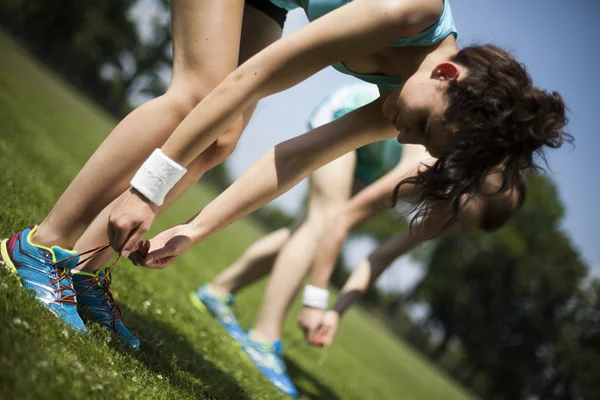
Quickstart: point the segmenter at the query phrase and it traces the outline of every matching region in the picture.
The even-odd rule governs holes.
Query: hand
[[[132,253],[129,257],[134,264],[154,269],[164,269],[176,260],[188,249],[194,244],[192,237],[192,230],[189,224],[184,224],[175,226],[160,233],[151,239],[147,241],[136,251]]]
[[[109,241],[113,249],[121,254],[122,257],[128,257],[132,252],[136,251],[139,247],[144,235],[147,233],[158,214],[158,206],[146,199],[138,192],[132,188],[127,192],[123,194],[110,214],[108,226],[108,235]]]
[[[317,345],[321,345],[315,341],[315,335],[319,327],[324,315],[325,311],[320,309],[309,307],[304,307],[300,312],[297,319],[297,322],[303,330],[307,341],[310,344]]]
[[[331,345],[333,341],[337,331],[339,325],[340,315],[337,311],[329,310],[325,312],[321,323],[315,335],[315,341],[319,343],[320,345],[329,346]]]

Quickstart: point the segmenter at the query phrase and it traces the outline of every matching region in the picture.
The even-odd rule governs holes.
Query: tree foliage
[[[585,343],[594,342],[593,338],[584,338],[575,327],[581,328],[584,315],[589,315],[589,305],[576,300],[588,268],[560,226],[564,211],[555,186],[547,177],[530,178],[527,202],[514,219],[502,229],[491,234],[468,231],[457,232],[440,239],[432,252],[428,265],[428,272],[419,287],[418,299],[429,304],[432,318],[443,327],[442,338],[430,354],[435,360],[443,355],[450,341],[454,339],[459,342],[468,360],[468,366],[457,374],[468,385],[480,374],[486,375],[488,385],[480,390],[488,399],[517,399],[543,392],[553,379],[564,380],[564,376],[547,378],[549,371],[557,372],[567,364],[555,365],[558,358],[566,359],[566,348],[573,350],[575,341]],[[552,354],[555,360],[550,362],[544,354]],[[574,345],[568,347],[559,344],[565,341]],[[600,378],[597,371],[595,377]]]
[[[163,64],[170,64],[170,32],[168,25],[153,19],[153,39],[148,41],[143,41],[130,13],[137,0],[105,1],[54,0],[5,0],[0,11],[0,24],[23,42],[43,61],[113,114],[120,116],[129,110],[128,97],[131,89],[137,80],[144,79],[146,86],[156,92],[164,92],[164,87],[158,78],[158,72]]]

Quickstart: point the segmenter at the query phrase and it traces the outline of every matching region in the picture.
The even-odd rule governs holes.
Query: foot
[[[282,356],[283,344],[281,340],[272,340],[268,341],[260,340],[254,340],[252,331],[249,331],[242,346],[242,348],[252,361],[269,381],[275,385],[280,390],[286,394],[294,398],[298,397],[298,392],[287,373],[285,364]]]
[[[224,327],[230,336],[239,342],[245,337],[245,333],[238,323],[232,308],[234,297],[233,295],[224,296],[211,293],[209,286],[206,284],[190,293],[190,298],[195,307],[202,311],[207,311],[216,318],[219,323]]]
[[[79,260],[77,253],[55,246],[48,248],[34,244],[30,241],[38,227],[34,226],[18,232],[9,239],[3,240],[0,244],[0,253],[3,261],[9,270],[19,277],[22,286],[34,292],[37,299],[54,314],[69,325],[74,331],[85,332],[85,327],[77,311],[77,303],[70,270],[75,267]]]
[[[103,270],[99,270],[95,274],[81,271],[73,271],[72,279],[77,296],[80,315],[89,320],[97,322],[113,332],[121,338],[124,343],[128,345],[131,349],[136,350],[140,347],[140,342],[123,324],[123,313],[114,301],[110,288],[111,278],[111,274],[106,275]]]

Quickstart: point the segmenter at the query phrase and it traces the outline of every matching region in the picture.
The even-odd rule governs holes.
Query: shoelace
[[[89,260],[108,248],[111,244],[106,244],[52,263],[55,268],[51,273],[55,273],[59,276],[51,281],[52,285],[59,283],[59,288],[54,291],[56,293],[60,293],[60,297],[55,302],[75,305],[77,304],[70,269],[65,267],[59,267],[59,265],[75,258],[87,255],[87,257],[80,260],[76,265],[77,266]],[[120,258],[119,254],[109,268],[103,277],[99,279],[91,278],[99,283],[103,280],[105,280],[105,285],[100,286],[103,287],[107,286],[107,296],[112,303],[114,309],[115,306],[120,317],[122,313],[120,309],[115,304],[109,289],[110,283],[110,279],[109,277],[116,264]],[[60,284],[63,279],[67,279],[71,283],[71,287]],[[65,295],[63,292],[70,289],[74,294]],[[90,285],[84,293],[92,287],[94,285]],[[112,324],[116,324],[116,320],[114,320]]]
[[[120,308],[114,300],[110,287],[112,279],[112,271],[120,257],[118,255],[109,268],[104,272],[106,273],[102,276],[91,277],[87,279],[82,279],[81,284],[89,283],[87,287],[82,291],[77,293],[79,295],[83,295],[96,286],[100,289],[105,298],[104,304],[110,306],[113,318],[112,325],[113,330],[117,330],[116,324],[118,320],[123,320],[123,314]],[[103,282],[103,285],[99,284]]]

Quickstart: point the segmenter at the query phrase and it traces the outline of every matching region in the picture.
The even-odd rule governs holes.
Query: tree
[[[171,61],[168,50],[171,39],[168,25],[154,20],[154,37],[148,42],[143,41],[129,12],[137,0],[104,1],[51,0],[6,0],[0,10],[0,24],[27,45],[34,54],[110,112],[120,117],[130,109],[127,100],[132,88],[142,78],[153,93],[165,90],[158,77],[158,70]]]
[[[519,399],[531,392],[531,382],[534,376],[541,376],[542,367],[538,352],[554,343],[561,329],[560,320],[578,290],[587,268],[568,238],[559,227],[565,211],[558,197],[556,188],[547,177],[535,177],[529,180],[528,199],[523,208],[507,226],[491,234],[464,231],[448,235],[438,241],[431,255],[426,276],[420,286],[418,298],[429,303],[433,319],[443,326],[444,334],[439,344],[430,354],[435,360],[443,355],[451,339],[458,339],[472,368],[460,377],[468,383],[476,378],[478,374],[486,374],[489,384],[484,393],[487,398]]]

